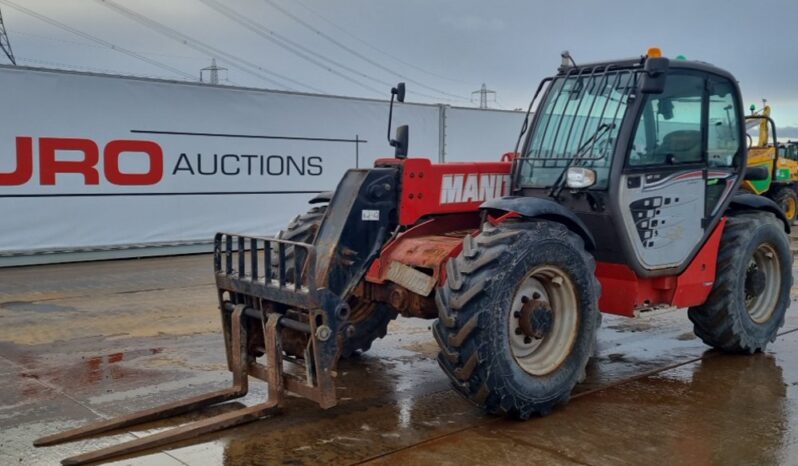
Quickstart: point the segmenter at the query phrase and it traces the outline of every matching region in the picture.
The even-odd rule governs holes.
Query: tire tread
[[[481,297],[491,286],[502,266],[512,260],[513,243],[534,240],[533,232],[528,231],[529,224],[511,224],[495,226],[486,223],[478,235],[464,237],[462,253],[448,262],[446,283],[436,291],[436,298],[440,316],[434,325],[434,335],[441,349],[437,359],[444,372],[460,394],[492,414],[506,414],[523,419],[528,418],[534,414],[547,414],[557,405],[567,401],[575,384],[584,379],[585,371],[583,366],[577,380],[557,398],[538,403],[533,406],[522,403],[500,374],[491,368],[490,357],[478,337],[483,330],[480,325],[486,313],[480,311]],[[590,273],[594,292],[593,301],[596,316],[595,329],[600,325],[601,316],[597,304],[600,293],[600,285],[594,274],[595,260],[585,249],[582,239],[563,225],[551,222],[532,222],[538,230],[547,228],[547,234],[563,238],[580,254]],[[592,338],[588,354],[593,355],[596,338]]]

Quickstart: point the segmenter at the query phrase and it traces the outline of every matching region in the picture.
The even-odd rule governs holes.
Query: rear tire
[[[718,254],[716,278],[712,291],[704,304],[688,309],[688,316],[693,323],[695,334],[708,345],[727,352],[736,353],[752,353],[764,350],[767,344],[775,340],[778,330],[784,323],[784,317],[790,302],[790,291],[792,284],[792,265],[793,259],[788,238],[784,231],[783,223],[772,214],[763,212],[750,212],[728,218],[722,237]]]
[[[789,223],[792,225],[798,216],[798,195],[792,186],[783,186],[778,188],[772,195],[771,197],[780,207],[785,214]]]
[[[354,326],[354,332],[348,333],[343,345],[341,357],[348,358],[359,352],[367,351],[375,340],[386,336],[388,323],[397,317],[397,313],[385,304],[372,301],[364,301],[352,295],[348,301],[351,311],[349,323]],[[320,204],[312,207],[307,213],[296,216],[285,229],[278,234],[276,238],[312,244],[327,209],[327,204]],[[286,277],[293,277],[294,247],[287,246],[285,250],[286,266]],[[278,251],[272,250],[272,261],[275,275],[277,272],[276,265],[279,261]],[[299,249],[299,254],[304,255],[305,251]],[[300,263],[304,262],[304,257],[300,257]],[[303,354],[295,354],[300,358]]]
[[[447,281],[436,293],[439,316],[432,329],[441,349],[438,362],[458,392],[490,413],[506,414],[525,420],[534,414],[546,415],[557,405],[567,401],[574,386],[585,377],[585,368],[592,353],[600,320],[598,305],[600,286],[594,274],[595,260],[585,249],[581,238],[561,224],[547,221],[535,221],[492,226],[487,223],[477,237],[465,236],[462,252],[447,264]],[[522,315],[536,322],[521,329]]]

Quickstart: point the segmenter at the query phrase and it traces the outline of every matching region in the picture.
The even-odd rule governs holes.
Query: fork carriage
[[[328,290],[316,287],[316,248],[310,244],[270,238],[218,233],[215,240],[214,253],[214,264],[228,364],[232,365],[233,332],[236,320],[232,317],[237,308],[243,308],[244,320],[239,324],[244,326],[249,337],[246,343],[249,375],[267,382],[272,379],[269,371],[276,371],[282,380],[281,385],[287,390],[317,402],[324,409],[335,406],[336,400],[333,373],[338,355],[337,330],[349,308]],[[283,355],[280,333],[281,329],[289,329],[307,336],[307,341],[301,358]],[[288,362],[302,369],[304,378],[282,371],[282,362]],[[270,318],[275,321],[275,333],[272,344],[266,344],[267,339],[266,325]],[[264,353],[267,361],[277,361],[273,366],[259,364],[254,359]],[[286,314],[288,309],[302,311],[294,315],[303,317],[301,321]],[[285,253],[288,248],[293,248],[290,265]]]
[[[135,440],[65,459],[62,464],[74,465],[100,461],[153,448],[255,420],[276,412],[287,391],[315,401],[324,409],[336,406],[334,374],[337,347],[334,336],[339,318],[330,318],[340,300],[326,290],[315,288],[314,274],[316,251],[313,245],[271,238],[218,233],[214,243],[214,266],[228,367],[233,377],[231,387],[49,436],[36,440],[35,446],[53,445],[161,419],[168,418],[248,395],[249,376],[267,383],[268,395],[264,402]],[[309,335],[303,359],[286,357],[282,352],[280,332],[283,328]],[[311,318],[304,322],[292,319],[277,311],[276,306],[289,306],[295,309],[304,309]],[[289,248],[302,248],[306,254],[292,257],[294,274],[288,277],[285,250]],[[284,371],[285,364],[296,366],[300,371]],[[272,251],[278,259],[272,263]]]

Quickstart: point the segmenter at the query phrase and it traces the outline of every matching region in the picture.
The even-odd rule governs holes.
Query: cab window
[[[702,162],[702,104],[704,92],[704,79],[698,76],[683,74],[673,74],[668,76],[664,91],[660,94],[647,96],[635,133],[629,159],[629,166],[670,165]]]
[[[718,78],[711,78],[709,82],[708,139],[707,144],[708,166],[713,167],[733,167],[737,154],[741,153],[740,124],[735,106],[734,89],[731,83],[726,80]]]

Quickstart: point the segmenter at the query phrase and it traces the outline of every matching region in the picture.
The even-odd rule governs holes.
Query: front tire
[[[763,212],[750,212],[728,218],[721,240],[717,261],[716,277],[712,291],[704,304],[688,309],[688,316],[693,323],[695,334],[708,345],[727,352],[738,353],[752,353],[764,350],[767,344],[775,340],[778,330],[784,323],[784,317],[790,302],[790,291],[792,284],[792,255],[789,242],[782,223],[772,214]]]
[[[547,221],[534,221],[493,226],[486,224],[479,236],[465,236],[463,251],[447,264],[447,281],[436,293],[440,316],[434,325],[434,335],[441,349],[438,362],[458,392],[490,413],[506,414],[525,420],[534,414],[547,414],[557,405],[567,401],[574,386],[584,378],[586,365],[592,353],[600,317],[597,303],[601,288],[594,274],[595,260],[585,249],[581,238],[561,224]]]

